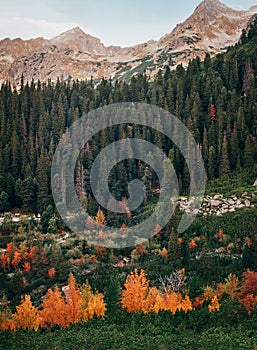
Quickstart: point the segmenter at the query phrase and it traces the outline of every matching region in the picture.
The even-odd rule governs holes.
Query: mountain
[[[237,11],[228,7],[217,0],[205,0],[200,3],[191,16],[182,23],[177,25],[170,33],[165,35],[157,41],[151,40],[145,43],[130,47],[123,48],[118,46],[111,46],[107,47],[97,38],[85,33],[78,27],[69,30],[49,40],[42,38],[27,40],[6,38],[0,41],[0,82],[9,80],[13,84],[18,85],[23,74],[25,81],[36,80],[47,81],[50,77],[54,82],[58,78],[65,80],[70,79],[78,79],[110,77],[114,79],[126,79],[136,74],[146,71],[151,77],[155,75],[159,69],[163,69],[167,65],[174,67],[181,63],[185,65],[198,55],[202,60],[207,52],[214,55],[223,51],[228,47],[238,42],[243,29],[246,29],[250,20],[257,11],[257,5],[246,11]]]

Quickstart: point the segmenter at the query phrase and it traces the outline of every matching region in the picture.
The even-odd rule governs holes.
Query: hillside
[[[97,85],[92,80],[44,82],[22,80],[18,90],[5,81],[0,88],[0,349],[21,350],[135,349],[246,350],[257,348],[256,328],[257,312],[257,29],[256,14],[247,23],[236,44],[213,57],[209,54],[192,59],[185,68],[181,65],[166,67],[151,80],[146,74],[137,74],[127,81],[114,81],[102,78]],[[206,189],[200,210],[190,227],[182,232],[178,230],[181,218],[188,209],[191,182],[187,159],[192,149],[185,155],[176,143],[157,130],[158,125],[166,126],[165,119],[157,115],[150,127],[136,122],[119,124],[119,112],[112,116],[113,127],[103,128],[107,116],[101,112],[93,122],[100,122],[101,129],[81,148],[75,167],[72,171],[72,185],[66,173],[60,176],[50,168],[60,139],[67,147],[56,153],[59,167],[72,162],[69,141],[65,131],[82,116],[105,106],[125,101],[133,108],[137,102],[160,107],[173,114],[190,130],[197,144],[197,156],[201,152],[205,169]],[[103,149],[116,141],[128,138],[142,139],[159,147],[165,154],[160,162],[153,150],[148,152],[145,161],[136,158],[132,147],[126,149],[127,158],[117,163],[106,177],[111,194],[126,209],[120,212],[108,210],[112,196],[101,206],[94,195],[90,173],[96,158]],[[141,223],[153,213],[161,200],[161,185],[155,167],[158,163],[165,174],[167,158],[172,162],[177,180],[179,195],[173,215],[165,227],[160,227],[157,215],[154,232],[147,232],[149,239],[134,236],[130,241],[131,226]],[[51,40],[54,55],[58,49],[61,58],[67,44],[71,50],[88,50],[90,57],[106,55],[108,50],[117,53],[124,49],[116,47],[107,48],[97,39],[84,34],[78,27]],[[76,224],[86,226],[82,235],[71,231],[60,215],[61,209],[67,202],[71,185],[75,187],[79,201],[88,214],[75,213]],[[130,207],[128,182],[141,179],[145,186],[145,196],[142,204],[136,209]],[[205,10],[207,24],[217,8],[221,8],[227,17],[237,16],[237,12],[225,9],[219,2],[210,0],[202,3],[193,15]],[[38,45],[42,47],[50,44],[43,39],[36,39],[26,44],[28,52]],[[57,204],[53,199],[51,178],[60,198]],[[110,155],[101,162],[104,172],[112,160]],[[116,237],[112,236],[107,226],[117,227]],[[110,244],[117,236],[122,243],[119,247]],[[23,42],[16,38],[15,44],[22,51]],[[175,129],[183,143],[189,144],[179,131]],[[6,39],[6,48],[13,43]],[[163,45],[170,39],[162,37]],[[216,31],[221,29],[217,22]],[[218,37],[212,39],[217,43]]]

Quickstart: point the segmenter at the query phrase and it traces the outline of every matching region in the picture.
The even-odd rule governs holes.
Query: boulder
[[[217,207],[222,204],[222,202],[218,200],[213,200],[215,199],[211,200],[209,201],[211,202],[209,202],[212,207]]]
[[[250,207],[251,204],[249,200],[248,199],[244,201],[246,202],[244,202],[246,207]]]
[[[213,200],[218,200],[223,198],[223,195],[222,194],[218,194],[213,197],[215,199]]]

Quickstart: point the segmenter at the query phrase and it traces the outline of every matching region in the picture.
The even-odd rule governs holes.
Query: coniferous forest
[[[186,349],[257,349],[256,325],[257,315],[257,187],[253,185],[257,176],[257,21],[247,34],[243,33],[239,44],[212,58],[207,54],[203,62],[197,57],[185,68],[181,65],[174,70],[159,71],[152,81],[146,74],[134,76],[127,82],[102,79],[97,84],[93,81],[24,82],[22,77],[19,88],[14,88],[7,82],[0,87],[0,211],[2,218],[0,229],[0,349]],[[176,229],[182,214],[179,208],[164,229],[156,231],[151,239],[135,246],[121,249],[106,248],[105,244],[94,246],[70,231],[60,217],[51,194],[51,164],[56,147],[64,132],[83,115],[97,108],[117,102],[142,102],[160,107],[178,117],[192,133],[202,153],[207,177],[206,196],[223,196],[218,198],[245,198],[250,204],[235,211],[231,210],[220,216],[199,214],[191,226],[181,235]],[[120,228],[121,236],[130,224],[148,216],[158,199],[158,179],[154,170],[145,163],[130,159],[118,163],[111,173],[109,185],[114,196],[126,204],[128,182],[136,178],[144,180],[148,195],[143,206],[132,213],[121,215],[108,212],[97,203],[90,187],[90,170],[96,156],[104,146],[125,137],[137,137],[158,145],[172,161],[178,178],[180,195],[188,196],[190,181],[187,165],[180,151],[165,136],[146,127],[122,124],[112,129],[102,130],[85,146],[78,159],[75,174],[76,190],[91,216],[102,226],[112,225]],[[101,228],[97,235],[101,241]]]

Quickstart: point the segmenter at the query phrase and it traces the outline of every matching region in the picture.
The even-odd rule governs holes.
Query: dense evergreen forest
[[[159,72],[153,81],[145,75],[134,76],[129,82],[102,79],[96,86],[93,81],[67,81],[24,84],[22,80],[19,89],[14,89],[7,83],[1,85],[0,93],[0,213],[5,213],[0,230],[0,349],[186,349],[257,349],[256,328],[257,306],[257,190],[253,183],[256,179],[257,141],[257,20],[248,33],[243,33],[241,40],[237,45],[211,59],[207,54],[203,63],[197,58],[189,63],[187,69],[180,66],[174,71]],[[59,140],[70,125],[84,114],[99,107],[113,103],[131,101],[156,105],[176,115],[193,134],[202,153],[208,180],[205,195],[216,193],[239,198],[243,192],[253,205],[221,215],[198,216],[190,227],[181,236],[176,230],[181,214],[179,209],[166,227],[147,241],[134,247],[115,249],[90,244],[68,230],[60,219],[53,203],[50,185],[51,161]],[[159,197],[152,192],[158,188],[158,179],[153,169],[135,160],[128,160],[117,164],[111,175],[110,188],[118,199],[127,198],[127,182],[137,177],[144,180],[149,196],[144,207],[131,215],[116,216],[100,209],[92,195],[89,178],[90,169],[95,157],[103,147],[120,138],[135,137],[150,141],[165,151],[173,163],[179,180],[180,193],[187,196],[189,184],[189,174],[183,155],[165,136],[141,126],[122,125],[111,130],[103,130],[86,145],[80,155],[75,173],[76,189],[90,212],[103,226],[108,223],[121,227],[121,235],[133,217],[145,218]],[[19,211],[23,214],[41,213],[41,221],[21,214],[18,224],[7,211]]]
[[[129,83],[113,81],[104,79],[95,87],[93,81],[45,83],[35,82],[24,85],[22,81],[19,90],[13,89],[8,83],[1,85],[0,96],[0,188],[1,194],[0,211],[5,211],[11,208],[18,207],[26,211],[42,213],[51,202],[50,175],[51,160],[61,136],[74,121],[89,111],[107,104],[132,101],[149,103],[164,108],[179,118],[193,134],[201,149],[209,180],[243,167],[252,168],[257,158],[257,102],[256,77],[257,73],[255,28],[253,28],[247,37],[242,37],[242,42],[236,46],[229,49],[226,54],[221,54],[211,60],[208,54],[203,63],[197,58],[190,62],[187,70],[180,66],[174,71],[170,71],[169,66],[164,73],[160,71],[152,82],[145,74],[133,77]],[[183,157],[163,136],[138,126],[131,130],[124,124],[116,133],[104,130],[92,140],[80,158],[85,175],[85,188],[81,189],[90,197],[91,193],[87,180],[92,161],[103,145],[125,136],[136,136],[152,142],[162,148],[173,161],[180,183],[181,191],[186,190],[188,186],[188,174]],[[156,175],[146,173],[145,168],[136,169],[130,161],[119,163],[111,181],[116,184],[113,190],[118,197],[124,195],[127,181],[130,177],[141,176],[150,179],[149,187],[156,187]]]

